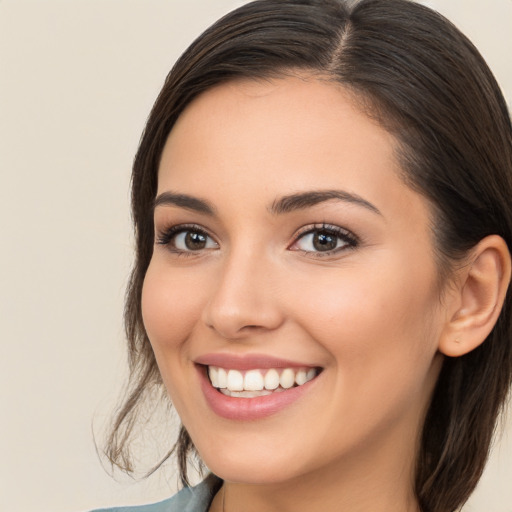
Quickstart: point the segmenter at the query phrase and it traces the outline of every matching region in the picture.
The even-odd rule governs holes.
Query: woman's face
[[[388,471],[411,474],[419,429],[440,367],[437,344],[446,314],[440,303],[428,203],[400,180],[393,137],[357,110],[348,93],[338,85],[310,78],[284,78],[269,82],[243,81],[225,84],[204,93],[185,110],[170,134],[160,163],[155,211],[155,247],[143,287],[142,307],[145,326],[169,395],[202,458],[213,472],[229,481],[264,483],[291,481],[313,473]]]

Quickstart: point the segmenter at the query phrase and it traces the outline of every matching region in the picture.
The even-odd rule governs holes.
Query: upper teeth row
[[[265,389],[270,390],[275,390],[280,386],[285,389],[291,388],[296,384],[300,386],[313,379],[317,373],[314,368],[308,369],[299,369],[285,368],[281,370],[273,369],[264,370],[256,369],[243,372],[232,369],[228,370],[219,367],[209,366],[208,371],[209,377],[213,387],[220,389],[227,389],[231,391],[257,391]]]

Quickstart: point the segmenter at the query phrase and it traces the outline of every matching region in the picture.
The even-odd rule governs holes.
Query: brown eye
[[[305,253],[311,253],[312,255],[329,254],[333,254],[343,250],[356,247],[358,244],[358,239],[350,232],[338,226],[325,225],[312,228],[300,235],[289,250],[301,251]]]
[[[329,251],[333,250],[337,248],[338,240],[339,237],[331,233],[319,231],[312,234],[312,244],[314,248],[318,251]]]
[[[294,246],[299,250],[307,252],[331,252],[349,245],[351,244],[339,234],[326,230],[313,230],[300,237]]]
[[[158,243],[169,246],[172,251],[184,253],[189,252],[196,252],[204,250],[214,249],[218,248],[218,244],[205,232],[200,229],[192,227],[188,228],[181,226],[176,226],[161,235],[158,240]]]
[[[206,246],[208,241],[208,237],[202,233],[189,231],[184,233],[185,234],[184,239],[184,244],[187,249],[192,251],[204,249]]]

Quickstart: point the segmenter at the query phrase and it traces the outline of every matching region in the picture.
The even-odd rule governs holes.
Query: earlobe
[[[511,257],[506,243],[500,236],[490,235],[479,242],[471,252],[468,258],[468,262],[460,270],[452,303],[455,305],[448,318],[439,342],[439,351],[448,357],[459,357],[471,351],[483,343],[492,330],[502,309],[511,275]]]

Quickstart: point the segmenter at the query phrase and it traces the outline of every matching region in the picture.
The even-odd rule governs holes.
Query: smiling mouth
[[[216,366],[207,366],[207,372],[211,385],[221,393],[227,396],[243,398],[252,398],[270,395],[277,392],[283,392],[292,388],[301,386],[312,380],[319,375],[321,368],[280,368],[254,369],[243,371],[232,369],[228,369]]]

